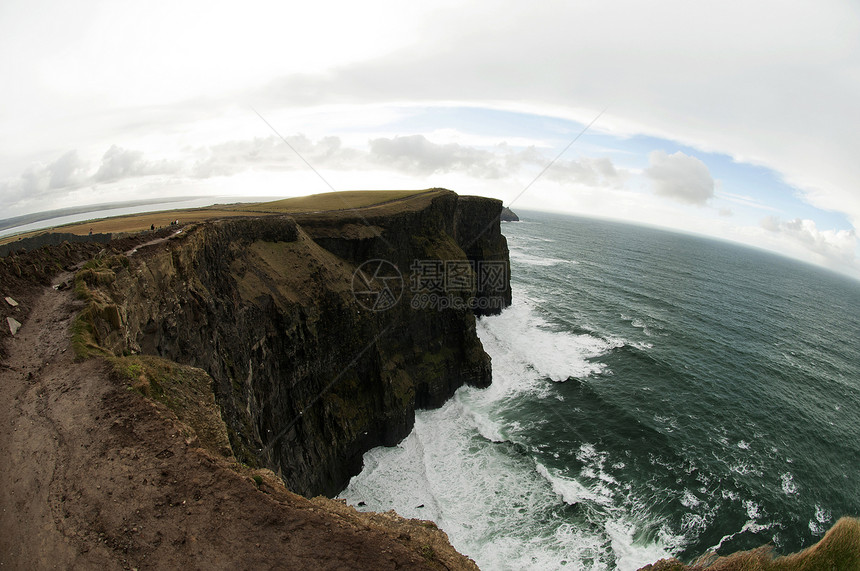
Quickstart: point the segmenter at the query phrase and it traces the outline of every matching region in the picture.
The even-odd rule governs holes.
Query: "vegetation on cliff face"
[[[190,439],[216,456],[233,457],[225,427],[212,390],[213,381],[209,374],[198,368],[173,362],[159,357],[147,355],[131,355],[109,358],[115,375],[145,396],[167,406],[187,428]]]

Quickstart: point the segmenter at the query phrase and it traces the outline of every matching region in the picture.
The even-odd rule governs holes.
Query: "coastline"
[[[417,568],[473,568],[475,564],[453,552],[444,533],[428,522],[403,520],[394,514],[361,514],[337,501],[320,498],[308,500],[288,491],[281,481],[286,471],[253,464],[252,441],[230,433],[211,372],[227,364],[198,366],[207,342],[178,347],[186,339],[233,318],[212,312],[213,320],[189,309],[204,291],[219,301],[214,305],[251,304],[272,313],[293,305],[314,306],[317,293],[297,283],[315,283],[319,292],[331,289],[349,304],[348,273],[324,274],[337,263],[381,252],[380,234],[396,246],[412,248],[398,266],[418,252],[449,256],[458,247],[463,261],[471,258],[457,240],[456,208],[432,207],[425,196],[415,208],[405,207],[394,214],[397,221],[410,220],[420,232],[386,232],[384,214],[342,210],[333,216],[309,212],[294,217],[297,223],[255,215],[182,227],[182,234],[143,247],[152,236],[144,235],[117,240],[105,254],[99,244],[57,245],[3,263],[4,286],[19,303],[17,314],[24,326],[14,337],[5,333],[4,384],[15,407],[6,412],[15,431],[4,435],[3,451],[22,460],[18,470],[32,470],[36,478],[8,482],[5,501],[24,507],[15,519],[3,520],[5,561],[58,561],[115,568],[156,561],[169,566],[210,561],[213,566],[281,564],[332,566],[344,561],[368,568],[395,562]],[[393,366],[371,365],[386,385],[408,396],[401,372],[411,366],[402,359],[403,346],[390,349]],[[87,336],[77,330],[78,349],[93,358],[73,359],[65,334],[80,310],[90,311]],[[412,393],[414,406],[440,406],[457,387],[450,380],[442,386]],[[456,374],[481,387],[488,374],[476,349],[459,357],[473,364]],[[260,375],[259,369],[239,369],[232,355],[233,369],[220,398]],[[310,316],[316,330],[333,321],[344,325],[346,312],[339,310]],[[450,370],[443,358],[412,364],[422,376]],[[408,417],[384,415],[401,427],[383,437],[394,443],[408,433]],[[227,296],[215,291],[220,280],[252,275]],[[469,319],[463,311],[440,330],[449,334],[458,326],[469,332]],[[258,342],[270,336],[263,327],[250,337],[262,357],[273,353]],[[42,467],[24,459],[39,435]],[[851,524],[842,523],[835,534],[856,546]],[[320,400],[329,421],[340,405],[336,399]],[[644,569],[696,569],[671,560]],[[432,240],[446,220],[453,222],[444,231],[453,240],[441,243]],[[494,252],[492,243],[472,250],[472,261]],[[55,522],[51,532],[39,529],[51,516],[38,507],[49,506]],[[834,546],[823,541],[805,556],[819,556]],[[231,277],[206,274],[214,271],[212,261],[227,267]],[[216,530],[225,523],[235,536],[228,543]],[[310,553],[321,544],[338,545],[331,553]],[[149,323],[157,314],[165,320],[154,335]],[[267,429],[253,420],[249,425],[258,437]],[[367,331],[385,324],[371,314]],[[290,258],[289,272],[270,271]],[[252,313],[246,323],[260,323],[264,313]],[[422,324],[432,328],[438,317],[430,313]],[[244,463],[230,457],[245,446]],[[203,393],[210,405],[195,408]],[[214,339],[221,358],[225,341]],[[134,300],[156,299],[146,308]],[[267,292],[272,301],[259,302],[261,292]],[[301,272],[291,285],[286,279],[293,272]],[[413,333],[400,332],[397,336],[412,341]],[[51,547],[39,555],[37,543]],[[95,257],[98,263],[80,267]],[[82,445],[75,453],[68,444]]]

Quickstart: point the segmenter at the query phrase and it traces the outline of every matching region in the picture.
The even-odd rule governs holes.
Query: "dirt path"
[[[178,235],[182,233],[183,229],[181,228],[167,236],[159,238],[142,243],[138,245],[132,249],[125,252],[125,256],[131,256],[136,253],[139,249],[158,244],[166,241],[173,238]]]
[[[387,529],[360,519],[344,506],[331,507],[293,495],[270,479],[259,486],[230,468],[226,459],[214,457],[186,440],[173,414],[110,378],[107,364],[97,359],[75,364],[69,342],[68,326],[77,307],[69,292],[45,288],[17,335],[9,343],[10,356],[0,367],[0,561],[2,569],[212,569],[417,569],[462,568],[465,563],[442,551],[419,523],[406,528],[396,521]]]
[[[73,309],[69,294],[49,289],[42,298],[44,302],[36,305],[24,325],[10,343],[10,355],[0,371],[0,431],[0,456],[3,466],[0,476],[0,565],[15,567],[27,561],[40,568],[99,565],[109,560],[103,549],[92,549],[80,554],[57,526],[51,490],[58,488],[56,480],[68,462],[64,448],[66,435],[59,430],[54,415],[46,414],[57,396],[74,389],[78,393],[95,363],[76,368],[76,375],[66,377],[72,363],[71,352],[68,348],[68,325]]]

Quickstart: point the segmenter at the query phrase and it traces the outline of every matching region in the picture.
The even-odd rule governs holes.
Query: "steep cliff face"
[[[468,259],[474,262],[478,268],[503,268],[506,272],[504,278],[505,286],[502,292],[496,292],[491,287],[493,279],[479,279],[479,290],[477,295],[483,300],[500,299],[504,308],[510,306],[512,299],[509,275],[509,256],[506,239],[501,233],[500,222],[502,208],[500,202],[491,201],[478,197],[460,197],[455,218],[455,234]],[[477,308],[477,315],[491,315],[498,314],[502,308],[497,304],[488,303]],[[484,278],[491,277],[484,274]]]
[[[491,382],[490,361],[475,333],[475,314],[497,312],[510,302],[506,244],[497,224],[502,203],[489,199],[460,197],[444,190],[392,206],[301,216],[227,220],[200,225],[164,243],[140,250],[112,284],[104,286],[103,309],[94,316],[98,342],[116,354],[131,352],[152,354],[205,369],[215,381],[214,389],[237,459],[274,469],[294,491],[305,495],[336,494],[360,468],[362,454],[374,445],[394,445],[412,430],[415,408],[440,406],[463,383],[481,387]],[[492,287],[481,287],[479,264],[489,260],[506,268],[501,283],[496,270]],[[450,268],[456,275],[427,275]]]

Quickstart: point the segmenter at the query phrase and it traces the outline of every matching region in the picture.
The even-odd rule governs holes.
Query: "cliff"
[[[310,500],[289,492],[271,470],[243,466],[232,458],[225,425],[214,396],[212,378],[205,370],[146,354],[84,359],[73,358],[73,353],[101,352],[92,326],[104,319],[116,323],[118,306],[109,304],[110,285],[137,269],[135,254],[124,254],[152,240],[152,233],[142,237],[113,242],[106,247],[90,244],[50,246],[0,261],[0,291],[16,303],[0,300],[3,316],[11,315],[23,322],[19,330],[0,339],[4,352],[0,368],[0,411],[0,453],[10,468],[0,472],[0,567],[15,569],[250,569],[476,569],[474,563],[451,548],[446,535],[430,522],[400,519],[396,514],[362,514],[342,503],[321,497]],[[163,245],[178,244],[179,235]],[[73,276],[82,260],[90,260]]]
[[[92,301],[84,316],[90,350],[104,350],[113,355],[142,353],[201,368],[210,375],[234,456],[245,464],[273,469],[293,491],[309,496],[337,494],[361,468],[362,453],[377,445],[394,445],[411,431],[416,408],[441,406],[463,384],[484,387],[491,382],[490,360],[475,333],[475,314],[497,313],[510,302],[507,247],[499,228],[500,202],[439,190],[391,205],[290,217],[278,216],[216,221],[194,226],[169,240],[135,251],[128,262],[106,260],[78,274]]]
[[[501,214],[500,219],[501,221],[510,222],[516,222],[520,220],[517,214],[508,207],[504,207]]]
[[[53,232],[45,232],[35,236],[22,238],[5,244],[0,244],[0,257],[4,257],[12,253],[18,252],[35,250],[48,245],[59,245],[64,243],[96,243],[105,244],[111,241],[112,237],[111,233],[96,233],[88,235],[77,235],[69,233]]]

